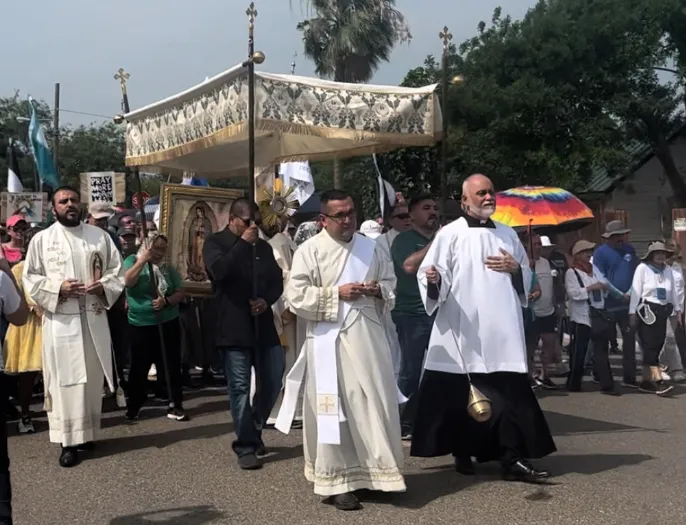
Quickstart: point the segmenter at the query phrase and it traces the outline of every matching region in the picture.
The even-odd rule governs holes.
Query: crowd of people
[[[551,474],[530,462],[556,450],[535,392],[540,389],[581,390],[586,373],[610,396],[622,394],[614,381],[608,354],[617,350],[617,327],[622,338],[623,387],[663,396],[669,394],[686,360],[686,336],[683,317],[684,279],[677,245],[657,240],[639,260],[621,221],[608,222],[600,247],[582,238],[567,248],[533,232],[519,233],[490,219],[496,208],[495,188],[487,176],[471,175],[463,184],[461,201],[439,202],[427,193],[396,204],[385,221],[365,221],[358,230],[356,205],[347,193],[333,189],[322,194],[319,220],[293,227],[284,220],[263,224],[258,207],[242,198],[232,202],[227,228],[204,239],[201,255],[214,292],[209,299],[187,297],[178,271],[167,260],[168,242],[153,222],[94,203],[85,213],[78,192],[66,186],[52,195],[54,224],[42,230],[19,216],[9,217],[0,259],[0,294],[4,335],[3,416],[17,419],[19,433],[35,431],[29,406],[36,391],[43,395],[51,442],[61,445],[59,465],[73,468],[95,445],[101,420],[103,392],[116,395],[128,421],[136,421],[151,393],[167,402],[169,420],[187,421],[183,405],[184,387],[195,387],[188,370],[198,366],[205,381],[224,374],[235,431],[233,446],[240,469],[261,469],[266,428],[303,428],[305,475],[316,491],[341,510],[361,509],[358,490],[404,491],[402,440],[411,442],[410,453],[421,458],[452,454],[459,474],[474,475],[476,462],[499,461],[505,480],[539,482]],[[0,490],[0,523],[11,523],[9,474],[5,433]],[[636,376],[637,340],[644,360],[640,382]],[[674,334],[678,351],[664,345],[669,331]]]

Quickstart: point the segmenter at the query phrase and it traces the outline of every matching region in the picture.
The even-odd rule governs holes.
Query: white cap
[[[556,245],[552,243],[551,244],[550,238],[547,236],[540,236],[541,244],[542,247],[552,247]]]
[[[379,223],[374,220],[367,220],[362,223],[359,232],[370,238],[375,239],[381,235],[383,231],[382,227]]]

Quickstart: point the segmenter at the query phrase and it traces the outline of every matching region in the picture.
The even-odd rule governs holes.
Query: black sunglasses
[[[405,220],[410,218],[410,214],[408,213],[399,213],[401,214],[394,215],[393,214],[392,219],[400,219]]]
[[[243,222],[244,226],[249,227],[250,227],[251,223],[252,222],[250,218],[246,218],[238,217],[236,215],[235,219],[236,218]],[[262,222],[261,218],[256,218],[255,222],[254,220],[255,225],[260,226]]]

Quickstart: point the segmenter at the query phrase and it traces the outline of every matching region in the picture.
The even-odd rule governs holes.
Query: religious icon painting
[[[203,259],[203,249],[206,239],[212,234],[222,230],[228,225],[230,207],[235,199],[243,196],[243,190],[203,187],[175,184],[164,184],[161,193],[160,216],[160,231],[168,238],[167,263],[172,265],[181,276],[184,290],[191,296],[207,296],[212,294],[212,288]]]
[[[89,268],[91,272],[91,282],[99,281],[103,275],[103,270],[104,260],[102,256],[99,252],[95,252],[91,254]]]

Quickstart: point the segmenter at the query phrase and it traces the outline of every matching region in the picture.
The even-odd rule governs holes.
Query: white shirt
[[[680,263],[674,262],[671,266],[674,279],[675,290],[675,294],[677,302],[683,309],[686,296],[686,283],[684,279],[684,272],[683,268]]]
[[[532,308],[536,317],[547,317],[555,313],[554,296],[554,284],[552,272],[550,264],[547,259],[540,257],[535,263],[535,271],[541,291],[541,297],[532,303]]]
[[[647,263],[640,263],[634,275],[631,291],[631,297],[629,309],[629,314],[635,314],[638,306],[640,302],[648,302],[661,305],[672,304],[675,312],[681,312],[683,308],[676,295],[676,287],[674,278],[674,274],[671,267],[666,266],[662,272],[655,272]]]
[[[601,282],[607,282],[602,273],[594,266],[593,269],[593,276],[588,275],[586,272],[573,268],[568,269],[565,275],[565,286],[569,300],[568,305],[570,321],[591,327],[589,305],[589,300],[592,307],[598,309],[604,309],[604,298],[606,293],[601,290],[589,292],[586,288],[591,285]],[[583,287],[579,282],[580,277]]]
[[[0,312],[3,314],[12,314],[17,311],[21,304],[21,299],[10,277],[4,272],[0,272]],[[0,341],[0,353],[2,350],[2,346]]]

